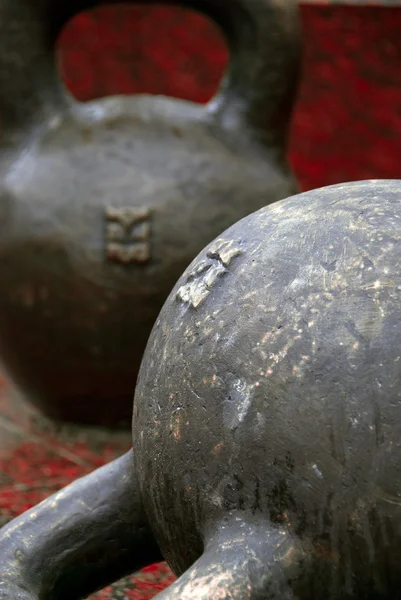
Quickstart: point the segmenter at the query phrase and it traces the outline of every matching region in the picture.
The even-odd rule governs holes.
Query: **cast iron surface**
[[[140,370],[134,403],[133,451],[71,485],[4,527],[0,533],[0,599],[78,598],[131,570],[164,556],[180,579],[157,597],[161,600],[211,599],[388,600],[398,597],[401,581],[400,389],[401,279],[401,180],[360,182],[334,186],[295,196],[259,211],[235,224],[201,252],[181,277],[166,302],[153,329]]]
[[[153,96],[115,97],[82,104],[75,102],[60,83],[53,50],[60,29],[74,13],[99,3],[90,1],[6,0],[0,5],[0,354],[7,371],[25,395],[51,417],[111,425],[129,422],[135,379],[146,341],[162,304],[182,271],[207,242],[240,217],[296,191],[296,182],[285,161],[286,137],[297,84],[300,53],[297,2],[262,0],[197,0],[166,3],[187,4],[206,13],[223,28],[231,53],[231,65],[216,97],[205,107],[189,102]]]

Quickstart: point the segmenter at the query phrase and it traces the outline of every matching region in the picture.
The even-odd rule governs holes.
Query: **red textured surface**
[[[329,7],[302,6],[305,41],[303,79],[291,134],[290,157],[303,188],[307,189],[336,182],[373,177],[400,177],[401,166],[401,8]],[[117,93],[162,93],[202,102],[211,97],[216,89],[227,59],[226,50],[219,33],[207,20],[180,9],[119,6],[112,8],[106,7],[78,16],[64,31],[61,40],[60,65],[67,84],[78,98],[83,101]],[[0,524],[33,505],[77,477],[90,471],[119,455],[129,447],[129,435],[94,431],[70,427],[57,427],[48,423],[11,395],[2,383],[0,390]],[[139,574],[94,596],[103,600],[111,598],[148,599],[174,579],[165,564],[148,568]]]
[[[401,8],[327,6],[301,6],[304,35],[303,79],[294,118],[290,143],[290,157],[303,188],[308,189],[336,182],[375,177],[398,177],[400,173],[401,135]],[[215,91],[227,60],[227,54],[219,31],[203,17],[183,9],[159,7],[120,6],[117,10],[107,6],[79,16],[63,32],[61,65],[67,84],[82,101],[117,93],[162,93],[202,102],[211,97]]]
[[[130,446],[130,432],[116,432],[64,425],[57,425],[50,422],[16,396],[4,380],[0,377],[0,526],[19,514],[33,506],[77,478],[90,472],[126,452]],[[93,595],[92,599],[103,600],[147,600],[172,582],[175,578],[165,563],[148,567],[148,568]]]

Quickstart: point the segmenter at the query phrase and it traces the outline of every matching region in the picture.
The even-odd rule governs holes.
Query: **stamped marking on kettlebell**
[[[106,256],[108,260],[118,262],[124,264],[135,263],[144,263],[150,260],[150,237],[151,233],[150,212],[149,208],[139,207],[128,207],[118,208],[108,207],[105,212],[106,226]]]
[[[177,299],[186,304],[191,305],[194,309],[198,308],[211,292],[215,284],[219,278],[228,272],[228,268],[234,258],[243,253],[242,250],[231,241],[219,239],[215,243],[207,253],[207,258],[196,265],[194,269],[187,278],[186,283],[178,291],[176,295]]]

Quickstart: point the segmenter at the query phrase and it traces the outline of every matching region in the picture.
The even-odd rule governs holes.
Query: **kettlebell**
[[[179,579],[156,598],[160,600],[209,600],[214,597],[235,600],[394,600],[401,590],[401,300],[401,181],[384,180],[341,184],[297,195],[258,211],[235,224],[202,251],[175,285],[153,328],[140,369],[134,402],[133,451],[64,489],[0,530],[0,600],[76,600],[140,567],[165,558]]]
[[[78,104],[64,89],[57,72],[54,53],[56,38],[64,24],[77,12],[99,3],[93,1],[3,0],[0,7],[0,356],[5,370],[21,393],[52,418],[98,425],[125,425],[131,418],[132,393],[146,341],[160,309],[178,277],[200,250],[226,227],[256,209],[296,192],[296,183],[285,159],[287,132],[296,91],[300,56],[298,10],[295,0],[201,0],[169,2],[201,10],[223,28],[231,54],[231,63],[218,94],[205,107],[191,102],[152,96],[115,97]]]

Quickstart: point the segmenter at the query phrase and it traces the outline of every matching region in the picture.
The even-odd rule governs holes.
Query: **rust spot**
[[[217,444],[216,444],[212,450],[212,454],[215,455],[219,454],[224,445],[224,443],[225,442],[221,441]]]
[[[338,552],[322,541],[315,541],[314,546],[314,551],[315,555],[326,560],[338,565],[340,557]]]
[[[178,138],[182,138],[183,136],[182,130],[178,127],[177,126],[173,126],[172,129],[173,134]]]
[[[174,415],[170,424],[170,432],[173,436],[176,441],[180,441],[182,436],[181,435],[181,428],[183,415],[179,412],[179,413]]]

